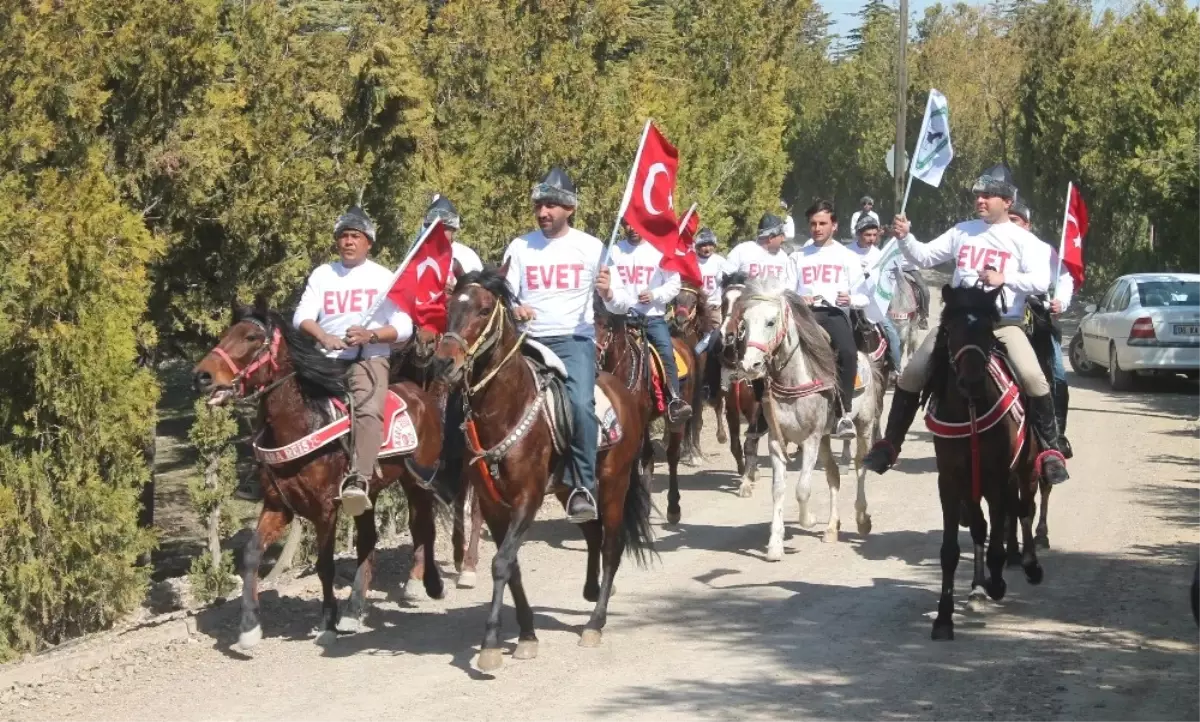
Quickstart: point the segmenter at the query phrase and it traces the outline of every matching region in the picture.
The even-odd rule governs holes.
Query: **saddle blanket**
[[[998,399],[992,408],[976,419],[976,433],[981,434],[991,429],[1003,420],[1005,416],[1011,415],[1018,424],[1018,429],[1013,441],[1010,468],[1014,467],[1019,459],[1021,448],[1025,433],[1026,417],[1025,410],[1021,398],[1021,390],[1014,380],[1015,376],[1006,357],[994,354],[989,358],[988,369],[993,385],[1000,393]],[[930,399],[925,418],[926,427],[937,437],[954,439],[969,438],[971,434],[971,422],[945,422],[936,417],[936,399]]]
[[[678,376],[681,381],[687,378],[690,370],[682,355],[677,348],[673,348],[675,363],[677,368]],[[657,377],[661,372],[662,360],[657,348],[651,345],[650,348],[656,362],[651,367]]]
[[[597,383],[594,390],[595,400],[595,412],[599,420],[598,433],[598,449],[603,450],[615,445],[624,435],[616,411],[607,395]]]
[[[255,456],[258,460],[271,465],[283,464],[300,458],[329,444],[350,432],[351,421],[344,403],[334,399],[331,422],[301,439],[282,447],[265,448],[253,443]],[[405,400],[392,390],[387,393],[383,416],[385,433],[379,452],[380,458],[411,453],[418,445],[417,434]]]

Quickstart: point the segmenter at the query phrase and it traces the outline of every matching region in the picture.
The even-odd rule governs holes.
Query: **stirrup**
[[[1070,478],[1066,468],[1065,460],[1063,454],[1057,450],[1053,449],[1042,451],[1035,460],[1035,472],[1037,476],[1043,479],[1049,484],[1053,486],[1064,482]],[[1052,472],[1047,476],[1046,462],[1056,462],[1060,473]],[[1052,463],[1050,468],[1055,469]]]
[[[576,486],[569,495],[565,507],[568,521],[577,524],[597,520],[599,516],[598,506],[594,497],[586,487],[580,486]],[[580,514],[572,515],[570,510],[576,495],[582,493],[586,501],[591,503],[591,512],[586,511]]]
[[[692,417],[693,409],[682,399],[677,396],[668,401],[666,410],[668,422],[674,425],[680,424],[685,422]]]
[[[337,498],[341,503],[343,508],[352,516],[358,516],[373,507],[369,495],[369,479],[356,471],[351,471],[342,479],[339,489],[339,494]],[[361,487],[357,484],[361,483]]]

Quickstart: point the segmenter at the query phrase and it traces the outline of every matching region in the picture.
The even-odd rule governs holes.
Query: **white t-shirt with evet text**
[[[792,289],[795,285],[794,269],[786,253],[781,250],[774,253],[768,252],[765,247],[756,241],[746,241],[737,245],[730,253],[722,267],[722,276],[726,277],[734,273],[741,272],[746,274],[749,280],[768,279],[778,283],[781,288]]]
[[[721,269],[727,260],[716,252],[705,258],[698,258],[698,264],[701,272],[703,288],[707,296],[708,306],[721,307]]]
[[[678,295],[681,287],[680,273],[666,270],[661,267],[662,253],[652,245],[644,241],[634,245],[626,239],[614,244],[608,261],[615,275],[619,275],[627,293],[636,298],[642,291],[650,291],[651,303],[636,303],[631,310],[648,317],[661,317],[665,315],[666,305]]]
[[[304,320],[314,320],[325,332],[342,339],[350,326],[361,325],[370,331],[391,325],[398,333],[397,343],[408,340],[413,334],[412,319],[389,300],[384,300],[367,324],[362,323],[362,315],[372,306],[379,294],[386,294],[394,272],[368,259],[355,267],[347,268],[340,261],[322,265],[314,270],[308,278],[305,290],[293,315],[293,325],[298,328]],[[391,347],[386,342],[363,346],[362,358],[390,355]],[[325,351],[326,355],[333,358],[358,359],[359,347],[353,347],[343,350]]]
[[[819,297],[818,305],[835,306],[838,293],[846,293],[850,298],[850,308],[864,308],[869,301],[862,291],[863,272],[859,257],[840,243],[831,241],[822,246],[814,244],[806,246],[792,254],[791,258],[796,274],[795,292],[802,296]],[[845,307],[837,307],[845,312]]]

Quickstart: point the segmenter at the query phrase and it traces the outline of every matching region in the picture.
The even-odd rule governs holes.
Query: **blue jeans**
[[[901,342],[898,332],[891,320],[885,317],[879,324],[882,328],[886,337],[888,345],[887,352],[897,373],[901,370],[901,354],[900,356]]]
[[[1065,370],[1061,343],[1061,339],[1052,335],[1051,342],[1053,347],[1052,362],[1052,373],[1055,383],[1066,385]]]
[[[587,489],[594,497],[596,493],[595,471],[598,437],[598,420],[595,413],[594,386],[597,378],[595,341],[587,336],[564,336],[542,337],[536,340],[548,347],[562,360],[567,370],[566,390],[571,402],[573,433],[570,448],[573,463],[568,463],[566,479],[575,481],[573,485]]]
[[[668,326],[664,318],[660,317],[652,317],[647,319],[646,334],[649,341],[658,352],[667,375],[670,395],[674,397],[679,397],[679,388],[678,371],[675,360],[674,349]]]

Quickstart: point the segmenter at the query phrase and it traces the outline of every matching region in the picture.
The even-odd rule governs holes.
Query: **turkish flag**
[[[682,281],[696,287],[703,287],[703,279],[698,260],[694,247],[694,237],[699,228],[699,219],[697,204],[693,204],[680,223],[679,240],[675,253],[674,263],[670,265],[666,256],[661,264],[666,269],[679,271]]]
[[[451,273],[452,257],[452,244],[445,232],[443,224],[439,218],[423,233],[410,253],[409,260],[396,276],[386,297],[412,318],[414,326],[426,328],[441,333],[446,330],[447,318],[445,287]]]
[[[1078,190],[1069,182],[1062,246],[1060,251],[1061,261],[1073,278],[1077,290],[1083,286],[1084,276],[1083,240],[1088,228],[1088,215],[1086,206]]]
[[[698,232],[700,221],[698,211],[698,204],[693,203],[680,223],[679,232],[682,241],[690,245],[694,243],[695,234]]]

